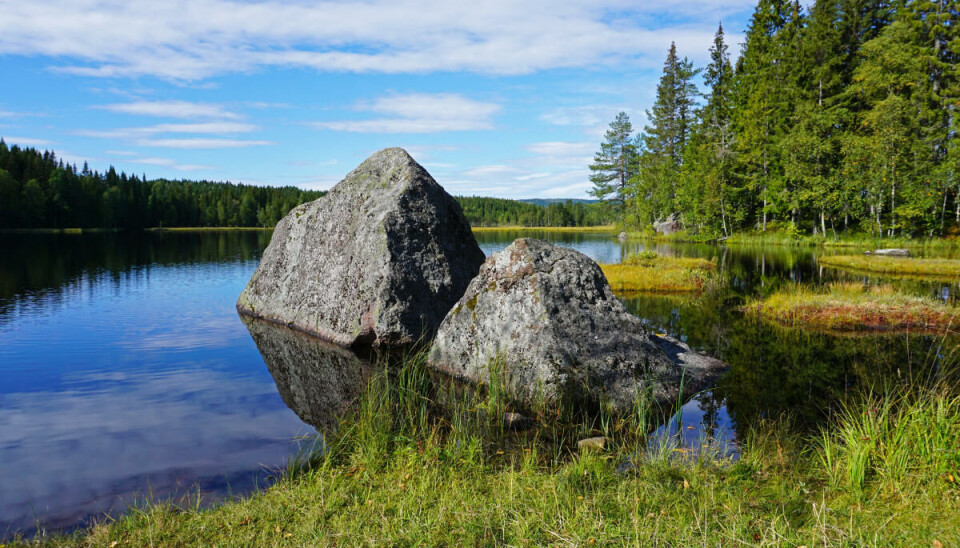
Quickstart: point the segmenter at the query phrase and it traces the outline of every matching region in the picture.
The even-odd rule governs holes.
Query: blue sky
[[[609,122],[619,110],[627,111],[637,128],[642,127],[669,44],[675,40],[680,53],[702,66],[718,23],[722,20],[732,55],[737,53],[754,0],[680,0],[673,2],[602,0],[587,2],[497,0],[476,2],[386,0],[303,2],[169,0],[161,2],[78,0],[0,0],[0,134],[8,143],[52,149],[67,161],[156,177],[215,180],[328,189],[373,151],[390,146],[404,146],[451,194],[528,198],[583,198],[590,187],[587,168]]]

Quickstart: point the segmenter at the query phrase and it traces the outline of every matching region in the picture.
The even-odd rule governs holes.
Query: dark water
[[[70,528],[143,499],[159,499],[201,492],[209,501],[268,485],[270,473],[298,449],[298,438],[328,425],[334,412],[354,396],[366,373],[352,355],[295,334],[248,328],[235,313],[234,302],[251,275],[271,234],[252,232],[209,232],[81,235],[0,235],[0,537],[37,528]],[[819,284],[838,279],[869,279],[817,268],[815,249],[655,246],[659,253],[718,258],[725,281],[721,290],[698,297],[645,296],[625,298],[625,304],[656,332],[673,335],[728,362],[732,368],[712,388],[685,405],[670,427],[691,442],[708,434],[722,444],[734,442],[739,425],[787,411],[803,423],[816,424],[837,396],[860,385],[930,373],[953,350],[956,340],[930,335],[844,337],[779,328],[744,317],[737,309],[745,300],[793,283]],[[522,235],[545,238],[580,250],[601,262],[614,262],[645,245],[619,242],[612,235],[499,232],[477,234],[482,248],[488,255]],[[957,283],[907,281],[899,282],[905,290],[955,301]]]

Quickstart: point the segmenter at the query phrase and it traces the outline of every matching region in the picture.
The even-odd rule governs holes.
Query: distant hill
[[[575,203],[591,204],[600,202],[599,200],[593,199],[582,199],[560,198],[558,199],[522,199],[517,201],[519,201],[536,205],[543,207],[553,203],[564,203],[568,201]]]

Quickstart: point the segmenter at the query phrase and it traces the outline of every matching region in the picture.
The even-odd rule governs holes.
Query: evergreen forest
[[[738,57],[732,58],[722,26],[717,30],[706,67],[696,67],[671,44],[657,88],[655,102],[646,113],[647,125],[635,132],[628,115],[622,112],[612,121],[591,167],[592,194],[614,207],[621,223],[642,228],[672,217],[691,235],[722,237],[740,231],[780,229],[794,233],[834,237],[845,231],[882,236],[937,237],[960,230],[960,116],[960,75],[957,62],[960,55],[960,4],[955,0],[817,0],[807,9],[797,1],[759,0],[751,19]]]

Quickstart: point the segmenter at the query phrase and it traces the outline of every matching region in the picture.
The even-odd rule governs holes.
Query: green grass
[[[914,296],[899,292],[889,284],[870,286],[852,282],[830,284],[823,288],[814,289],[804,286],[795,286],[780,290],[764,299],[751,302],[743,307],[746,312],[787,325],[809,327],[840,331],[902,330],[911,329],[941,332],[955,330],[960,324],[960,310],[929,297]]]
[[[451,392],[425,371],[422,356],[407,357],[395,372],[376,376],[339,431],[329,436],[323,451],[302,455],[275,486],[252,496],[202,510],[194,499],[188,507],[157,503],[101,523],[72,536],[39,538],[35,544],[55,546],[182,546],[205,545],[267,546],[446,545],[590,545],[685,546],[692,545],[843,546],[883,545],[928,546],[935,540],[948,547],[960,542],[960,398],[944,384],[910,393],[891,391],[879,397],[868,395],[851,399],[823,430],[800,434],[785,420],[763,422],[742,429],[739,461],[724,458],[707,442],[691,451],[671,439],[647,440],[650,427],[644,405],[628,417],[600,416],[579,425],[541,415],[541,428],[525,435],[505,432],[496,416],[503,402],[491,401],[491,391]],[[608,450],[577,453],[568,442],[577,436],[604,434],[612,441]]]
[[[652,252],[643,252],[625,258],[621,264],[601,264],[600,266],[612,289],[618,293],[641,292],[672,293],[694,292],[703,290],[715,278],[716,263],[705,259],[668,257],[660,256]]]
[[[821,257],[818,262],[824,266],[890,275],[918,277],[934,277],[944,279],[960,279],[960,260],[936,258],[921,258],[868,255],[835,255]]]

